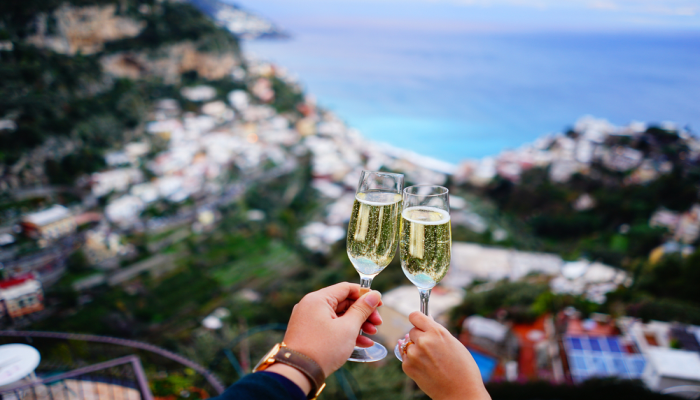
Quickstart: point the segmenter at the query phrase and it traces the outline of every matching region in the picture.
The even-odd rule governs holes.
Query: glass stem
[[[431,293],[431,289],[419,289],[420,297],[420,310],[424,315],[428,315],[428,308],[429,298]]]
[[[361,284],[360,282],[361,288],[365,288],[369,289],[371,286],[371,282],[372,284],[373,277],[362,275],[361,276]],[[360,335],[362,335],[363,332],[361,328],[359,334]]]
[[[361,288],[370,288],[373,279],[372,277],[364,276],[361,275],[361,284],[360,282]]]

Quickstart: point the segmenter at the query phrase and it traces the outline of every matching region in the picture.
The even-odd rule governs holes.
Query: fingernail
[[[372,291],[365,296],[365,301],[370,307],[375,308],[379,303],[381,299],[381,294],[377,291]]]

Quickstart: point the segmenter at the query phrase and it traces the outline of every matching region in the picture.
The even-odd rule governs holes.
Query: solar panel
[[[590,338],[589,341],[591,350],[597,352],[601,352],[602,350],[602,349],[598,340],[594,338]]]
[[[616,376],[626,377],[628,374],[628,370],[626,366],[624,358],[620,357],[615,357],[610,361],[612,361],[613,371],[614,371]]]
[[[583,350],[583,347],[580,339],[576,337],[572,337],[570,340],[571,345],[573,349],[579,350]]]
[[[623,352],[617,338],[613,337],[608,337],[607,339],[607,343],[609,348],[611,352],[617,353],[621,353]]]
[[[597,337],[577,336],[566,336],[564,340],[564,344],[569,363],[572,379],[577,383],[593,377],[606,377],[610,376],[625,379],[639,379],[645,365],[645,360],[641,354],[630,354],[625,352],[618,336]]]

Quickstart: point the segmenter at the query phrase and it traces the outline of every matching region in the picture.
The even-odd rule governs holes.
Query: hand
[[[376,309],[381,304],[381,294],[375,290],[360,296],[360,285],[348,283],[340,283],[308,294],[294,307],[284,339],[289,348],[308,356],[318,363],[328,377],[345,363],[356,345],[362,347],[368,347],[373,344],[372,340],[359,334],[360,328],[368,334],[375,334],[382,321]]]
[[[484,386],[478,367],[468,350],[442,326],[426,315],[417,311],[410,314],[409,320],[415,327],[408,333],[413,344],[407,348],[402,367],[405,373],[414,380],[419,387],[433,400],[463,399],[472,400],[491,400]]]

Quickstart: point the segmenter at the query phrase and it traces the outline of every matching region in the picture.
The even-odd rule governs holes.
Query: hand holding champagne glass
[[[402,201],[401,192],[403,188],[403,175],[390,173],[363,171],[359,183],[348,228],[347,243],[347,251],[351,262],[361,277],[361,288],[369,290],[373,278],[383,270],[392,260],[396,251],[399,228],[399,217]],[[371,347],[356,347],[349,360],[359,362],[372,362],[382,360],[388,352],[385,347],[375,342]]]
[[[451,230],[448,189],[440,186],[418,185],[406,188],[403,192],[403,208],[401,217],[399,246],[402,270],[410,281],[418,288],[420,295],[420,307],[423,314],[428,315],[428,307],[429,297],[432,289],[446,274],[450,264],[451,252]],[[397,358],[402,361],[402,354],[411,343],[407,339],[396,346],[394,351]]]

